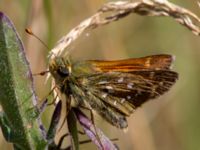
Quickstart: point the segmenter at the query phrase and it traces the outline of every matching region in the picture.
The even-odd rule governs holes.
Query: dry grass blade
[[[169,2],[166,0],[143,0],[139,2],[123,1],[111,2],[107,3],[100,8],[98,12],[89,18],[80,23],[80,24],[71,30],[67,35],[63,37],[51,51],[50,56],[51,57],[59,56],[65,54],[66,56],[69,52],[69,50],[65,52],[64,50],[70,46],[72,42],[76,40],[82,33],[88,29],[92,29],[118,20],[123,18],[132,13],[135,13],[140,15],[151,16],[168,16],[174,19],[179,23],[183,25],[193,32],[196,36],[200,34],[200,27],[196,24],[200,23],[200,18],[196,15],[190,11],[186,9]],[[56,55],[52,55],[52,53],[54,54]]]

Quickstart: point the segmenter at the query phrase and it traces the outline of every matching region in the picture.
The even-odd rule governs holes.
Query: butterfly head
[[[50,60],[49,65],[49,70],[52,76],[53,76],[57,83],[63,83],[63,82],[71,73],[71,67],[68,60],[66,60],[60,57],[55,57],[55,58]]]

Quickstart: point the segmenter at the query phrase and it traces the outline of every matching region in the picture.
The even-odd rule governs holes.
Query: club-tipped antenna
[[[30,35],[31,35],[41,42],[50,52],[50,48],[45,44],[46,43],[42,41],[38,36],[34,34],[30,28],[26,28],[25,30],[27,34],[28,33]]]
[[[27,34],[28,33],[30,35],[31,35],[41,42],[43,46],[44,46],[50,51],[52,50],[47,46],[47,44],[40,39],[36,34],[34,34],[30,28],[26,28],[25,30]],[[57,56],[52,52],[50,52],[50,56],[52,55]]]

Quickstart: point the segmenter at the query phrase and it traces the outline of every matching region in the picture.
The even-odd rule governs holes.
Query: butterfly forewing
[[[169,70],[174,58],[170,55],[155,55],[141,58],[136,58],[117,61],[102,61],[92,60],[79,63],[74,65],[74,73],[81,72],[85,75],[78,76],[77,79],[80,88],[84,89],[84,91],[89,91],[91,97],[93,97],[93,101],[97,99],[102,102],[103,105],[115,112],[125,116],[129,116],[135,109],[146,101],[155,98],[169,90],[172,85],[174,84],[178,77],[177,73]],[[112,116],[111,114],[103,115],[98,109],[99,114],[103,116],[106,120],[117,127],[124,128],[126,120],[122,121],[114,122],[110,119]],[[81,70],[84,68],[86,70]]]
[[[140,71],[128,73],[110,72],[101,74],[101,75],[97,74],[92,77],[88,77],[89,83],[89,87],[87,88],[91,87],[93,91],[94,90],[103,92],[101,96],[107,100],[104,101],[110,100],[107,96],[112,96],[113,105],[117,106],[120,102],[122,104],[126,102],[131,104],[135,108],[139,106],[143,103],[149,99],[152,99],[157,97],[165,92],[169,90],[169,89],[175,82],[177,78],[177,74],[174,72],[165,70],[159,71],[155,70],[157,71],[144,71],[138,72]],[[120,101],[115,99],[116,98],[120,98]],[[100,81],[98,76],[102,76],[100,77]],[[145,74],[145,76],[142,75]],[[146,76],[149,75],[148,77]]]
[[[150,70],[169,69],[174,59],[174,56],[164,54],[162,55],[156,55],[139,58],[134,58],[122,60],[112,61],[106,61],[92,60],[87,62],[90,62],[95,68],[95,70],[105,72],[115,71],[120,72],[126,72],[142,70]]]

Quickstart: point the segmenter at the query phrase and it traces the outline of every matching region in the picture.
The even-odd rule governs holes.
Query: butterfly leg
[[[49,73],[48,69],[47,71],[43,71],[38,73],[33,74],[33,76],[37,76],[38,75],[43,76],[47,73]]]

